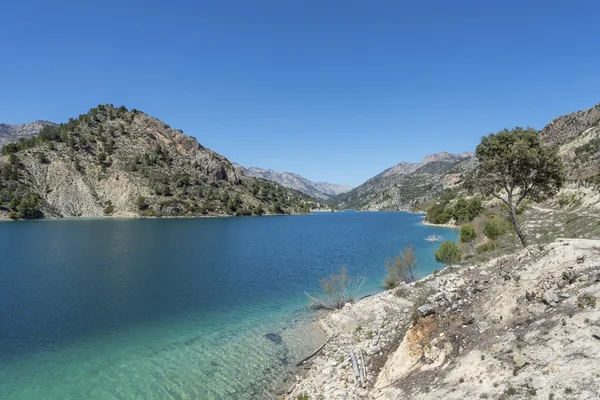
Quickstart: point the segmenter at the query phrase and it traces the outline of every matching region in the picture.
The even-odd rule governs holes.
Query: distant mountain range
[[[402,162],[384,171],[357,187],[346,193],[340,194],[329,200],[341,208],[377,210],[410,210],[442,192],[445,188],[461,181],[463,172],[472,168],[475,164],[475,159],[473,153],[452,154],[447,152],[442,152],[426,156],[419,163]]]
[[[351,186],[336,184],[325,182],[313,182],[297,174],[288,172],[279,172],[269,169],[265,169],[254,167],[246,167],[233,163],[235,167],[246,175],[251,177],[260,178],[275,182],[285,187],[299,191],[307,195],[317,199],[326,200],[333,196],[350,191],[352,188]]]
[[[58,124],[48,121],[39,120],[29,123],[14,125],[4,124],[0,123],[0,148],[9,143],[17,142],[21,139],[28,139],[38,134],[43,127],[49,125],[55,126]]]
[[[371,178],[356,188],[324,182],[313,182],[295,173],[281,172],[231,163],[223,157],[199,145],[194,139],[185,136],[157,120],[134,110],[116,109],[111,106],[99,106],[75,122],[59,126],[46,120],[19,125],[0,124],[0,146],[36,136],[44,126],[52,125],[64,137],[69,137],[68,143],[59,137],[48,140],[54,145],[27,147],[17,153],[19,164],[6,169],[14,172],[11,182],[0,182],[0,215],[14,195],[18,197],[32,191],[38,194],[49,214],[69,216],[86,215],[103,215],[105,208],[119,215],[153,214],[160,215],[192,215],[199,214],[222,215],[249,211],[277,213],[305,211],[307,207],[326,207],[304,195],[327,202],[343,209],[372,210],[414,210],[440,195],[444,190],[460,186],[467,174],[478,163],[473,153],[466,152],[458,154],[443,152],[428,155],[418,163],[401,162]],[[600,104],[593,107],[556,118],[540,131],[541,138],[548,145],[557,146],[563,159],[568,180],[600,184]],[[147,204],[135,205],[136,197],[142,195]],[[65,179],[76,183],[67,185]],[[8,161],[0,159],[0,165]]]

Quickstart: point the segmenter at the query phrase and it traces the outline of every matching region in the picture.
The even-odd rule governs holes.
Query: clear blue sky
[[[600,1],[399,1],[314,1],[310,0],[168,1],[35,1],[5,1],[0,10],[0,122],[16,124],[41,119],[63,122],[103,102],[140,109],[197,138],[200,143],[241,164],[296,172],[310,179],[355,185],[401,161],[415,161],[432,152],[473,150],[482,135],[508,127],[529,125],[540,129],[555,116],[589,107],[600,102]]]

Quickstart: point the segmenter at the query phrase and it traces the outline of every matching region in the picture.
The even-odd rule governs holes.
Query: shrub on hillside
[[[383,283],[386,289],[390,289],[396,287],[399,283],[404,282],[408,283],[416,280],[417,256],[413,246],[409,246],[400,251],[400,252],[394,259],[388,258],[385,261],[385,265],[387,273],[386,277],[384,279]]]
[[[494,241],[499,237],[506,233],[508,228],[506,223],[502,220],[500,218],[496,218],[492,216],[488,220],[485,224],[483,228],[483,232],[485,236]]]
[[[333,309],[341,309],[345,304],[354,300],[354,296],[366,281],[366,274],[361,274],[354,276],[350,276],[345,266],[342,266],[339,273],[331,273],[331,276],[319,277],[320,294],[316,296],[312,296],[307,293],[304,293],[312,300],[312,307],[316,308]]]
[[[477,235],[473,226],[469,225],[463,225],[461,228],[460,235],[460,239],[461,243],[467,243],[471,242],[477,238]]]
[[[440,262],[446,266],[450,266],[459,262],[461,258],[461,252],[456,243],[449,241],[444,241],[438,250],[437,249],[434,253],[436,261]]]

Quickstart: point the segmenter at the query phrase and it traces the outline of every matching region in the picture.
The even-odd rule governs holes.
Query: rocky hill
[[[321,203],[303,194],[264,180],[248,177],[238,172],[226,158],[202,146],[194,139],[158,120],[139,111],[108,105],[101,105],[65,124],[44,126],[37,136],[25,141],[4,145],[0,159],[0,216],[18,218],[97,216],[178,216],[276,214],[306,212],[312,208],[321,208]]]
[[[345,185],[334,184],[326,182],[313,182],[297,174],[288,172],[279,172],[269,169],[265,169],[254,167],[246,167],[234,163],[235,167],[246,175],[252,177],[264,179],[274,182],[288,188],[296,190],[316,199],[326,200],[335,195],[350,191],[352,187]]]
[[[472,153],[452,154],[442,152],[425,157],[420,163],[412,163],[402,162],[372,178],[349,192],[332,197],[330,201],[341,208],[383,210],[413,210],[421,208],[427,203],[434,200],[447,189],[453,188],[460,190],[466,176],[476,165],[477,161]],[[558,147],[565,166],[568,187],[585,184],[600,185],[600,103],[592,108],[560,116],[552,121],[540,131],[540,136],[546,145]],[[578,196],[570,191],[569,196]]]
[[[469,153],[454,154],[443,152],[427,156],[419,163],[402,162],[386,170],[350,191],[331,198],[332,202],[342,208],[380,210],[411,210],[430,199],[442,193],[445,188],[454,186],[460,182],[465,172],[472,168],[475,162],[473,154]]]
[[[34,136],[37,135],[44,126],[57,126],[52,122],[39,120],[31,123],[22,124],[18,125],[0,124],[0,148],[9,143],[13,143],[17,142],[21,139],[29,139]]]
[[[592,108],[561,116],[552,121],[539,132],[545,142],[553,146],[558,146],[566,167],[567,178],[572,181],[590,181],[600,184],[600,103]]]

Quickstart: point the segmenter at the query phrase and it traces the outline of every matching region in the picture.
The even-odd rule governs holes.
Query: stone
[[[530,378],[529,382],[527,384],[528,387],[535,390],[539,390],[545,387],[546,386],[546,382],[545,381],[542,377],[538,376],[535,376]]]
[[[521,353],[518,353],[514,355],[513,360],[517,368],[523,368],[527,363],[526,359],[525,358]]]
[[[553,289],[549,289],[544,292],[542,298],[545,303],[550,306],[555,307],[558,303],[560,299],[557,293],[555,293]]]
[[[579,255],[581,256],[577,256],[576,261],[580,264],[585,262],[585,256],[583,255]]]
[[[434,314],[435,313],[435,309],[433,305],[429,304],[425,304],[417,308],[418,315],[421,317],[423,317]]]

